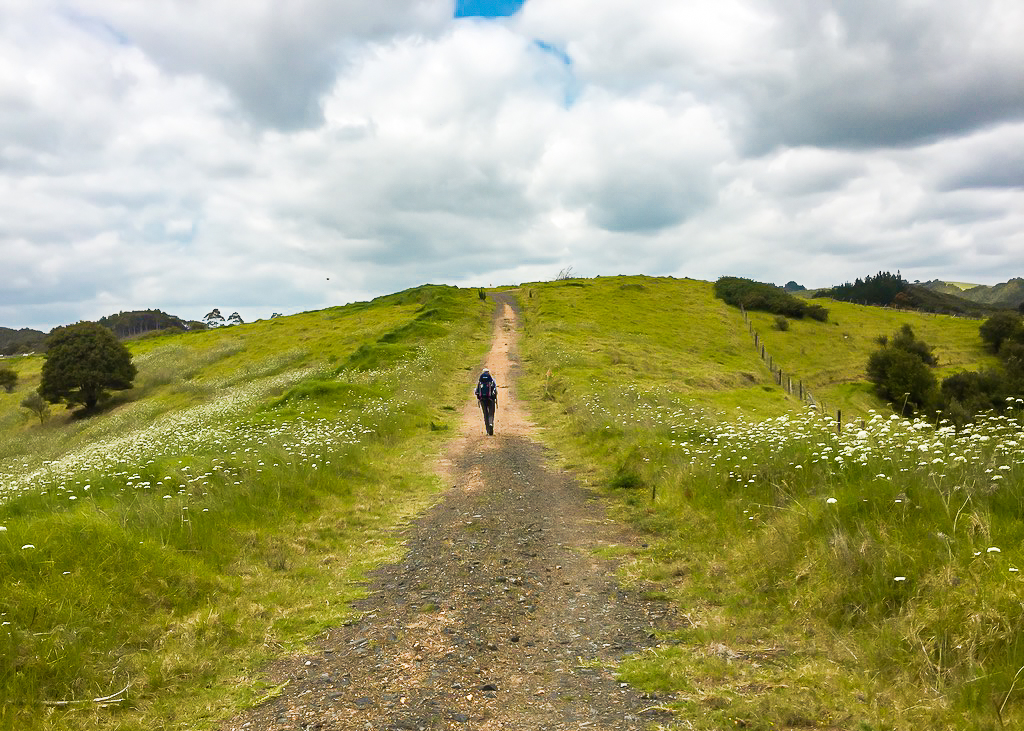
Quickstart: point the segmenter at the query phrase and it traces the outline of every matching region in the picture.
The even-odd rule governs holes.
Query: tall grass
[[[657,694],[695,729],[825,727],[872,729],[961,728],[994,729],[1024,724],[1024,584],[1024,520],[1022,403],[1016,401],[958,434],[950,425],[901,420],[878,409],[837,429],[835,421],[784,403],[754,383],[739,398],[696,392],[679,380],[679,364],[714,351],[707,338],[724,338],[717,366],[729,370],[729,338],[715,330],[713,306],[676,326],[677,337],[666,338],[649,297],[658,288],[698,289],[692,285],[629,279],[646,290],[615,293],[616,280],[590,280],[592,298],[575,298],[555,284],[531,286],[533,297],[521,297],[531,327],[523,344],[528,390],[548,436],[590,480],[614,497],[623,514],[648,534],[648,549],[633,552],[628,575],[650,596],[674,603],[683,627],[660,638],[660,645],[625,662],[621,677]],[[808,342],[825,352],[854,313],[838,308],[840,326],[796,322]],[[935,318],[930,341],[941,348],[947,323],[953,345],[961,342],[962,321]],[[575,327],[586,328],[613,309],[617,320],[591,326],[592,348],[576,347]],[[715,378],[715,358],[702,364],[710,388],[730,383],[727,374]],[[650,372],[614,367],[641,357],[659,366]],[[879,314],[871,309],[856,316],[867,319]],[[789,351],[796,369],[800,351]]]
[[[247,326],[265,331],[233,342],[230,332],[217,334],[213,347],[194,334],[145,345],[141,375],[156,374],[144,393],[88,423],[74,420],[40,429],[18,427],[27,447],[40,438],[52,459],[40,460],[30,450],[1,461],[0,539],[0,729],[112,728],[202,728],[260,694],[258,667],[283,649],[295,648],[321,628],[348,616],[347,600],[359,595],[365,570],[400,550],[391,527],[419,510],[439,488],[427,457],[438,449],[446,405],[458,402],[469,363],[475,363],[486,344],[490,310],[469,291],[425,287],[346,312],[316,313]],[[448,314],[432,340],[410,347],[408,358],[359,374],[357,383],[334,371],[365,344],[383,341],[441,302]],[[281,342],[313,318],[320,322],[317,339],[333,342],[328,352],[295,357],[293,348],[266,349],[264,340]],[[213,384],[211,401],[174,400],[174,391],[189,380]],[[129,688],[112,709],[87,702]],[[139,415],[158,413],[149,424]]]

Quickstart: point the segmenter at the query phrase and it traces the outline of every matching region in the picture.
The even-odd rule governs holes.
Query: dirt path
[[[645,729],[666,718],[655,708],[658,702],[618,683],[609,669],[617,659],[650,643],[653,627],[665,620],[666,605],[646,602],[615,585],[611,564],[592,555],[595,547],[631,540],[605,514],[594,495],[578,486],[569,475],[546,468],[543,448],[530,438],[533,427],[515,399],[515,314],[510,300],[499,295],[493,345],[486,362],[500,387],[494,438],[487,435],[469,383],[461,430],[438,468],[451,487],[442,500],[412,526],[405,559],[374,572],[371,597],[358,605],[365,612],[358,622],[330,631],[318,640],[314,654],[290,659],[272,671],[278,683],[291,680],[283,694],[225,724],[223,729],[381,730],[472,729]]]

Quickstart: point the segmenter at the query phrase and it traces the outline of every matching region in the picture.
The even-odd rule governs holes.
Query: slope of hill
[[[974,302],[999,308],[1016,309],[1024,302],[1024,278],[1012,278],[1006,282],[990,286],[934,280],[922,283],[920,286],[933,291],[957,296]]]
[[[1006,282],[991,286],[980,285],[966,290],[961,293],[962,297],[981,303],[999,307],[1017,309],[1024,301],[1024,278],[1013,278]]]
[[[557,392],[560,381],[572,375],[615,385],[633,378],[638,387],[671,391],[712,412],[781,413],[799,404],[781,392],[755,350],[751,335],[736,309],[714,298],[710,283],[684,279],[617,277],[523,286],[534,294],[524,300],[531,351],[551,369],[548,391]],[[979,321],[829,301],[830,321],[790,320],[788,331],[778,331],[772,314],[752,312],[748,316],[775,364],[802,381],[816,396],[835,407],[863,415],[868,408],[885,408],[868,390],[865,365],[879,335],[891,335],[904,323],[910,323],[919,337],[936,347],[941,375],[996,362],[986,351],[978,335]]]
[[[964,286],[961,283],[947,282],[937,279],[919,283],[918,286],[943,294],[947,294],[957,296],[962,296],[964,291],[967,289],[978,286],[973,284]]]
[[[129,341],[139,372],[135,389],[115,395],[103,413],[84,419],[57,408],[46,424],[31,421],[17,404],[39,381],[41,356],[14,359],[20,378],[14,394],[0,393],[0,692],[0,729],[26,731],[109,727],[109,711],[54,709],[39,713],[40,702],[98,698],[129,687],[130,709],[118,710],[116,726],[138,728],[194,728],[259,692],[257,669],[282,647],[295,647],[325,624],[343,622],[367,568],[394,554],[399,539],[392,527],[422,507],[439,486],[428,465],[453,417],[451,409],[471,387],[465,364],[477,363],[489,333],[491,308],[472,291],[426,286],[369,302],[205,332]]]
[[[874,338],[908,324],[935,349],[946,370],[989,363],[974,321],[832,301],[829,322],[791,321],[787,331],[774,330],[772,315],[750,315],[770,352],[845,409],[843,428],[783,396],[753,352],[741,313],[713,300],[709,283],[634,277],[525,285],[520,300],[527,324],[523,363],[536,421],[544,425],[548,442],[648,535],[643,546],[609,546],[608,553],[625,559],[624,572],[649,596],[661,597],[685,622],[685,628],[662,637],[658,648],[632,656],[621,668],[621,679],[653,693],[660,707],[675,709],[697,731],[725,728],[1015,728],[1024,724],[1024,694],[1017,687],[1023,661],[1024,587],[1017,578],[1024,559],[1019,498],[1024,480],[1024,448],[1019,437],[1024,415],[1019,402],[965,430],[895,417],[863,387],[863,369]]]

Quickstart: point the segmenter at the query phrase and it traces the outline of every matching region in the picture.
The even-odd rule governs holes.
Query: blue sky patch
[[[510,16],[516,13],[524,4],[526,0],[456,0],[455,17],[484,17],[489,18]]]
[[[535,40],[534,45],[545,52],[550,54],[558,59],[567,66],[571,66],[571,59],[565,49],[557,45],[539,40]]]

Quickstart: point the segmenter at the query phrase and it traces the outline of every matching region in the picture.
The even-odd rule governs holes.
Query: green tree
[[[931,346],[916,338],[912,328],[909,324],[904,324],[901,328],[889,341],[889,346],[899,349],[904,350],[917,356],[928,366],[938,366],[938,358],[933,354]]]
[[[932,348],[922,341],[917,339],[909,325],[905,325],[891,337],[878,340],[884,346],[870,355],[867,366],[868,379],[874,384],[876,393],[893,404],[895,409],[904,416],[916,410],[928,410],[937,406],[939,394],[937,380],[930,367],[937,365],[937,359],[932,352]]]
[[[998,313],[989,318],[980,326],[979,331],[981,338],[993,351],[998,353],[1003,343],[1009,340],[1017,339],[1023,328],[1021,315],[1009,311]]]
[[[937,388],[937,380],[928,366],[916,355],[908,351],[891,347],[887,347],[877,351],[870,356],[867,367],[869,380],[875,385],[876,393],[881,397],[891,402],[896,410],[905,416],[916,410],[926,410],[934,404]]]
[[[17,373],[13,370],[3,366],[0,370],[0,388],[2,388],[8,393],[12,392],[18,380]]]
[[[208,328],[214,328],[225,324],[225,319],[218,308],[214,308],[213,310],[205,315],[203,319]]]
[[[109,391],[130,389],[137,372],[127,348],[106,328],[96,323],[84,322],[75,325],[56,329],[48,340],[39,393],[50,403],[66,402],[70,406],[83,403],[87,410],[92,410],[100,400],[107,396]]]
[[[40,420],[40,424],[43,424],[49,416],[50,412],[49,405],[36,390],[32,390],[23,398],[20,404],[22,407],[27,409],[37,416]]]

